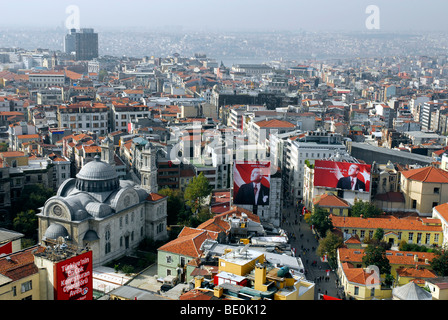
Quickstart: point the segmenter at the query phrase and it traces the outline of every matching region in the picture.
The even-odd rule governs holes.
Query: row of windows
[[[430,244],[431,233],[426,233],[425,235],[423,244]],[[416,239],[417,243],[422,243],[423,235],[423,233],[419,232],[417,233],[417,237]],[[408,241],[414,241],[414,237],[415,233],[413,232],[409,232],[408,235]],[[366,231],[361,229],[359,234],[361,239],[365,238],[366,232]],[[434,236],[434,243],[438,243],[439,239],[439,234],[435,233]],[[373,238],[374,231],[370,230],[368,232],[368,236],[369,238]],[[402,240],[402,232],[397,232],[398,238],[398,240]],[[352,230],[352,234],[355,235],[357,234],[357,230]],[[347,234],[349,233],[349,232],[348,228],[343,231]]]
[[[25,293],[32,290],[33,286],[32,283],[32,279],[21,284],[21,294]],[[12,290],[12,296],[15,297],[17,296],[17,287],[15,286],[13,286],[11,290]],[[30,295],[30,296],[25,297],[21,300],[32,300],[32,296]]]

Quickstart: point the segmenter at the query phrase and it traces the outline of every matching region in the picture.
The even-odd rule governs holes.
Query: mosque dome
[[[69,235],[68,232],[65,227],[59,224],[55,223],[52,223],[47,229],[44,236],[48,239],[56,239],[60,236],[64,237],[64,238],[68,236]]]
[[[109,164],[105,162],[101,161],[99,156],[96,156],[93,161],[86,163],[82,168],[76,176],[76,188],[81,191],[92,192],[100,192],[111,191],[115,190],[119,188],[119,179],[114,167]]]

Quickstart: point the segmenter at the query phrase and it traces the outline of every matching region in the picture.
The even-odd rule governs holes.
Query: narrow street
[[[338,298],[338,291],[336,283],[337,277],[335,270],[330,270],[330,265],[326,262],[322,262],[321,258],[316,253],[318,245],[318,241],[309,224],[307,224],[301,214],[301,210],[291,207],[284,210],[284,219],[282,227],[287,233],[289,237],[291,246],[296,249],[296,256],[301,258],[305,268],[307,280],[314,282],[316,284],[315,293],[315,300],[317,300],[319,293],[325,294],[334,297]]]

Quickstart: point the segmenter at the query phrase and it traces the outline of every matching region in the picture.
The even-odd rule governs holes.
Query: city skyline
[[[404,2],[353,0],[338,0],[299,1],[283,0],[273,2],[265,0],[257,1],[246,0],[242,1],[208,1],[200,0],[190,1],[172,0],[160,2],[135,0],[132,5],[111,1],[98,0],[93,2],[82,0],[71,1],[67,0],[60,1],[46,0],[38,2],[26,0],[20,0],[2,4],[4,14],[0,23],[0,28],[32,27],[36,28],[43,27],[63,28],[67,26],[67,21],[72,18],[70,8],[76,7],[79,26],[100,30],[130,28],[209,31],[302,31],[355,31],[364,32],[370,30],[365,26],[372,12],[367,7],[374,6],[378,11],[379,23],[376,29],[385,32],[445,31],[448,27],[448,22],[444,17],[444,8],[448,10],[448,2],[441,0],[424,1],[412,0]]]

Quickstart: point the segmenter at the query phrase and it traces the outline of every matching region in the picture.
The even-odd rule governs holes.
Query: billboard
[[[370,192],[370,187],[371,165],[345,162],[341,162],[320,160],[316,160],[314,168],[314,186],[318,186],[331,188],[335,188],[347,190],[353,190],[361,192]]]
[[[234,178],[234,190],[233,203],[243,205],[249,204],[250,205],[269,205],[270,179],[270,162],[265,161],[261,162],[243,161],[237,162],[234,165],[234,170],[233,174]]]
[[[93,276],[92,272],[93,268],[92,255],[92,251],[87,252],[63,261],[59,262],[54,265],[54,280],[55,300],[93,300]]]

